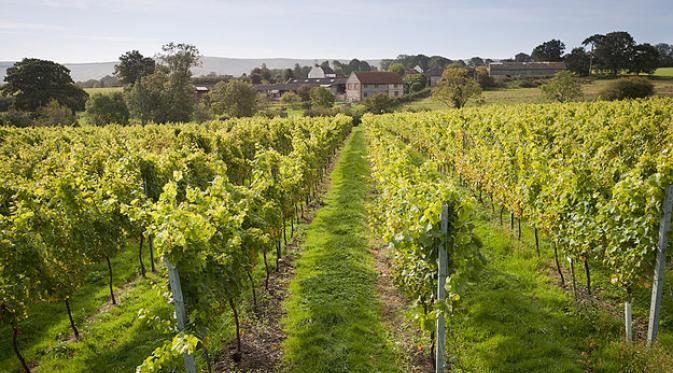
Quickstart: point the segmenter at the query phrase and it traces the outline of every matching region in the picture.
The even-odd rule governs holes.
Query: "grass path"
[[[366,158],[366,146],[362,128],[355,128],[343,150],[332,174],[332,186],[325,198],[325,206],[318,211],[312,223],[308,226],[302,255],[297,261],[296,276],[290,284],[289,296],[285,303],[288,315],[284,322],[288,337],[284,344],[286,368],[292,372],[394,372],[398,370],[395,354],[381,321],[381,305],[376,292],[377,276],[368,246],[367,214],[365,204],[369,188],[368,182],[369,168]]]

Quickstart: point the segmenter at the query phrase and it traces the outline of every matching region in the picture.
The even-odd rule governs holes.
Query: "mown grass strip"
[[[284,304],[288,315],[283,322],[289,338],[284,342],[286,368],[292,372],[397,372],[395,355],[381,322],[381,305],[376,292],[377,275],[368,248],[367,214],[365,202],[369,189],[368,181],[369,167],[366,158],[366,146],[362,129],[357,127],[342,152],[332,175],[331,188],[325,198],[325,206],[317,212],[316,217],[307,230],[303,253],[297,262],[296,275],[290,285],[290,295]]]

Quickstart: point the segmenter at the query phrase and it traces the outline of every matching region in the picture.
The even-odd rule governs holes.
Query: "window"
[[[397,97],[399,96],[399,91],[394,91],[394,96]]]
[[[368,96],[366,91],[365,93],[364,91],[363,96],[366,98]]]

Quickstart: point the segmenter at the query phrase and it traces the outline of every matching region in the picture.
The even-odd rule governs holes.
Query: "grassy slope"
[[[623,338],[621,304],[623,294],[608,283],[609,276],[594,265],[592,271],[593,294],[598,297],[574,301],[571,290],[559,287],[553,262],[553,253],[542,236],[542,259],[535,255],[532,230],[524,224],[522,241],[517,240],[514,232],[510,232],[508,227],[503,228],[489,213],[480,208],[475,223],[475,231],[484,244],[482,251],[487,259],[485,267],[477,273],[466,288],[464,301],[453,325],[455,340],[449,342],[448,351],[457,357],[457,364],[468,371],[489,372],[566,372],[665,371],[673,359],[670,326],[673,316],[673,300],[665,298],[661,325],[660,348],[647,354],[641,343],[630,349],[621,342]],[[646,328],[649,294],[648,289],[642,289],[635,294],[634,315],[637,329]],[[585,284],[584,270],[581,264],[576,264],[578,289]],[[563,260],[566,281],[571,281],[567,261]],[[505,227],[509,223],[505,215]]]
[[[290,294],[285,304],[288,314],[284,321],[288,337],[284,344],[286,361],[289,372],[393,372],[397,370],[395,357],[380,321],[380,305],[375,291],[376,275],[368,248],[365,201],[368,191],[367,179],[369,171],[362,128],[357,128],[342,152],[332,176],[332,186],[325,199],[326,205],[320,210],[307,230],[303,253],[297,262],[296,278],[290,284]]]
[[[504,89],[487,90],[482,93],[483,105],[502,104],[541,103],[548,102],[539,88],[506,88]],[[435,101],[431,97],[412,102],[402,106],[399,111],[405,111],[410,109],[439,110],[447,110],[446,104]],[[597,79],[590,83],[583,85],[585,100],[594,100],[599,94],[599,92],[612,80],[604,79]],[[665,78],[652,79],[657,96],[673,97],[673,80]],[[474,106],[474,103],[469,103],[468,106]],[[670,72],[673,74],[673,67]]]
[[[82,336],[80,341],[70,341],[72,334],[63,302],[41,302],[30,307],[28,319],[20,322],[21,333],[19,341],[20,348],[27,361],[39,363],[39,372],[70,371],[102,371],[109,367],[115,370],[130,370],[141,362],[156,346],[161,335],[144,326],[137,318],[138,311],[143,307],[166,315],[169,306],[158,290],[152,287],[157,278],[149,273],[147,279],[142,279],[138,274],[137,246],[135,244],[113,259],[114,284],[118,305],[113,307],[107,307],[109,295],[107,284],[107,267],[101,264],[92,271],[86,283],[71,300],[74,317]],[[6,325],[0,328],[0,366],[7,372],[20,371],[20,366],[11,348],[11,331]],[[149,258],[145,257],[145,265],[149,268]]]
[[[666,67],[664,68],[660,68],[655,71],[654,75],[658,76],[673,77],[673,67]]]

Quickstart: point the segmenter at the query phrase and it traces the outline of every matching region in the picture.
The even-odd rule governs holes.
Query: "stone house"
[[[368,72],[352,72],[346,81],[346,90],[345,94],[347,102],[357,102],[364,101],[378,93],[383,93],[393,98],[400,97],[404,94],[404,84],[400,75],[396,73],[392,72],[366,71]]]

